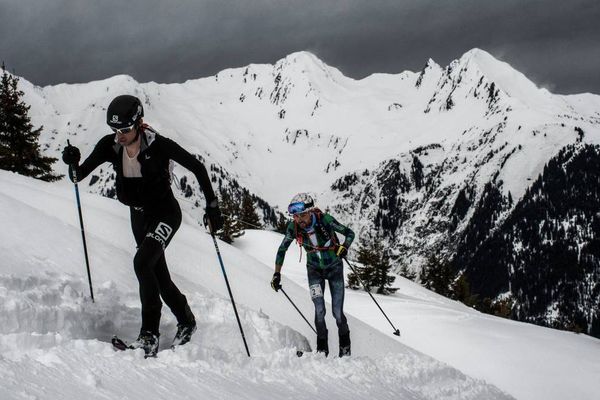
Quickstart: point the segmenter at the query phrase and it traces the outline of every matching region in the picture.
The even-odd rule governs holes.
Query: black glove
[[[343,245],[336,245],[334,249],[335,252],[337,256],[341,258],[345,258],[348,252],[347,248]]]
[[[271,281],[271,287],[277,292],[280,288],[281,290],[280,280],[281,282],[281,276],[280,272],[275,272]]]
[[[71,145],[67,145],[63,150],[62,155],[62,161],[68,165],[78,165],[81,157],[79,149],[76,147]]]
[[[213,200],[207,207],[205,210],[204,220],[204,224],[213,234],[222,228],[224,224],[224,221],[216,200]]]

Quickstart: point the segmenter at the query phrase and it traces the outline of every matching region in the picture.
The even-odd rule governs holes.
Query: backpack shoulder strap
[[[331,218],[329,214],[323,213],[320,209],[316,209],[317,213],[317,220],[319,224],[322,228],[322,232],[326,234],[329,237],[333,244],[338,244],[338,239],[332,226],[331,225]]]

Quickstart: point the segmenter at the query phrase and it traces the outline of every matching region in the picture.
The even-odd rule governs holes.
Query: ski
[[[111,340],[114,350],[123,351],[128,350],[133,348],[129,347],[126,342],[114,335]]]
[[[118,337],[119,336],[114,335],[111,340],[111,342],[115,351],[122,351],[133,350],[137,349],[137,348],[127,344],[128,343],[124,341]],[[154,353],[156,354],[146,354],[145,353],[144,358],[156,358],[158,354]]]

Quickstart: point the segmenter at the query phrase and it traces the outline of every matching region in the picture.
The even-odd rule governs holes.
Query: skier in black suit
[[[138,338],[130,347],[143,348],[147,356],[156,356],[159,344],[159,326],[162,306],[161,297],[177,318],[178,329],[172,345],[179,345],[187,343],[196,329],[195,318],[184,296],[171,279],[163,253],[181,224],[181,210],[171,189],[172,160],[194,173],[206,198],[205,222],[214,233],[223,226],[223,221],[207,171],[203,164],[172,140],[160,135],[149,126],[143,123],[143,108],[139,99],[129,95],[120,95],[112,101],[107,110],[107,123],[114,132],[101,138],[88,158],[79,166],[80,150],[70,145],[63,150],[63,161],[69,165],[69,175],[72,181],[76,177],[79,182],[105,161],[112,163],[116,174],[116,191],[118,200],[130,207],[131,225],[138,248],[134,258],[134,269],[138,279],[142,313],[142,325]]]

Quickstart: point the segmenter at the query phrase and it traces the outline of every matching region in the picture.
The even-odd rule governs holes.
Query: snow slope
[[[598,340],[484,316],[401,279],[398,294],[380,301],[404,333],[400,340],[390,335],[390,328],[364,293],[349,293],[347,299],[354,345],[352,359],[295,358],[292,348],[304,348],[315,340],[312,332],[281,295],[268,289],[278,235],[251,231],[233,247],[220,244],[254,358],[246,360],[210,238],[197,226],[192,204],[183,201],[185,222],[168,252],[172,273],[195,308],[201,327],[193,342],[179,353],[162,352],[157,362],[141,364],[140,354],[116,355],[105,344],[114,332],[133,338],[138,328],[139,305],[131,262],[134,245],[128,226],[128,210],[112,201],[82,193],[97,304],[89,304],[72,186],[66,182],[49,185],[0,172],[0,202],[3,212],[0,216],[0,398],[79,398],[83,396],[141,398],[149,394],[235,398],[268,398],[283,394],[304,399],[323,392],[333,398],[363,397],[384,398],[505,398],[493,385],[519,399],[595,398],[600,357]],[[517,71],[476,48],[443,68],[430,59],[420,73],[376,74],[356,82],[306,52],[294,53],[272,65],[257,65],[225,70],[214,76],[176,84],[139,83],[125,75],[83,84],[36,87],[23,79],[20,83],[35,126],[44,125],[41,141],[46,155],[57,156],[68,139],[86,154],[106,131],[105,107],[116,94],[131,93],[143,99],[147,122],[211,164],[223,168],[245,188],[280,207],[297,191],[317,191],[319,204],[353,204],[344,216],[360,232],[371,223],[379,199],[370,200],[367,208],[350,195],[363,196],[362,185],[334,194],[330,184],[346,174],[373,171],[390,160],[398,160],[400,170],[409,172],[414,154],[418,154],[427,171],[437,175],[434,195],[407,194],[419,207],[396,236],[414,251],[437,243],[436,233],[418,236],[428,218],[446,218],[430,210],[440,197],[450,205],[462,187],[470,186],[476,194],[494,176],[503,182],[502,190],[517,200],[551,157],[564,145],[576,142],[575,126],[586,131],[582,142],[600,144],[600,96],[589,94],[558,96],[536,87]],[[305,290],[303,266],[294,264],[297,255],[288,255],[284,272],[287,291],[309,317],[313,309]],[[80,184],[82,192],[99,192],[110,185],[111,169],[104,166],[96,171],[102,178],[95,185],[90,178]],[[174,320],[165,309],[163,324],[163,348],[175,332]],[[377,175],[373,172],[364,179],[370,185]],[[420,146],[432,146],[427,152],[418,151]],[[178,178],[186,173],[177,167]]]
[[[374,295],[395,326],[401,330],[401,342],[415,349],[453,366],[469,375],[489,382],[519,399],[593,399],[597,397],[597,382],[600,375],[600,340],[593,337],[526,324],[481,313],[459,302],[450,300],[399,276],[394,285],[400,289],[392,296]],[[388,334],[392,332],[392,328],[365,291],[346,290],[345,312]],[[282,236],[272,232],[248,231],[233,245],[268,264],[274,265],[275,250]],[[283,282],[295,282],[307,288],[307,280],[304,266],[298,262],[299,254],[297,246],[291,246],[282,271]]]
[[[136,399],[173,398],[257,399],[285,397],[307,399],[317,396],[338,399],[358,398],[395,399],[507,399],[511,397],[483,380],[471,378],[452,367],[413,349],[355,317],[350,316],[353,341],[353,357],[341,359],[308,353],[302,358],[295,357],[295,349],[306,349],[314,334],[280,294],[272,291],[268,285],[273,268],[233,247],[220,243],[221,249],[252,356],[246,358],[210,237],[195,222],[196,218],[186,214],[181,228],[167,252],[173,278],[187,295],[200,326],[191,343],[173,352],[167,348],[175,329],[175,321],[166,309],[163,316],[161,350],[157,359],[144,360],[141,351],[128,353],[114,352],[108,342],[114,332],[133,339],[139,328],[139,308],[136,282],[131,266],[134,244],[129,231],[127,209],[115,201],[89,194],[82,196],[96,302],[90,302],[81,247],[79,224],[71,185],[64,183],[48,184],[0,171],[0,253],[0,399],[51,398],[55,399],[108,398]],[[305,287],[286,281],[286,291],[309,316],[311,308]]]

